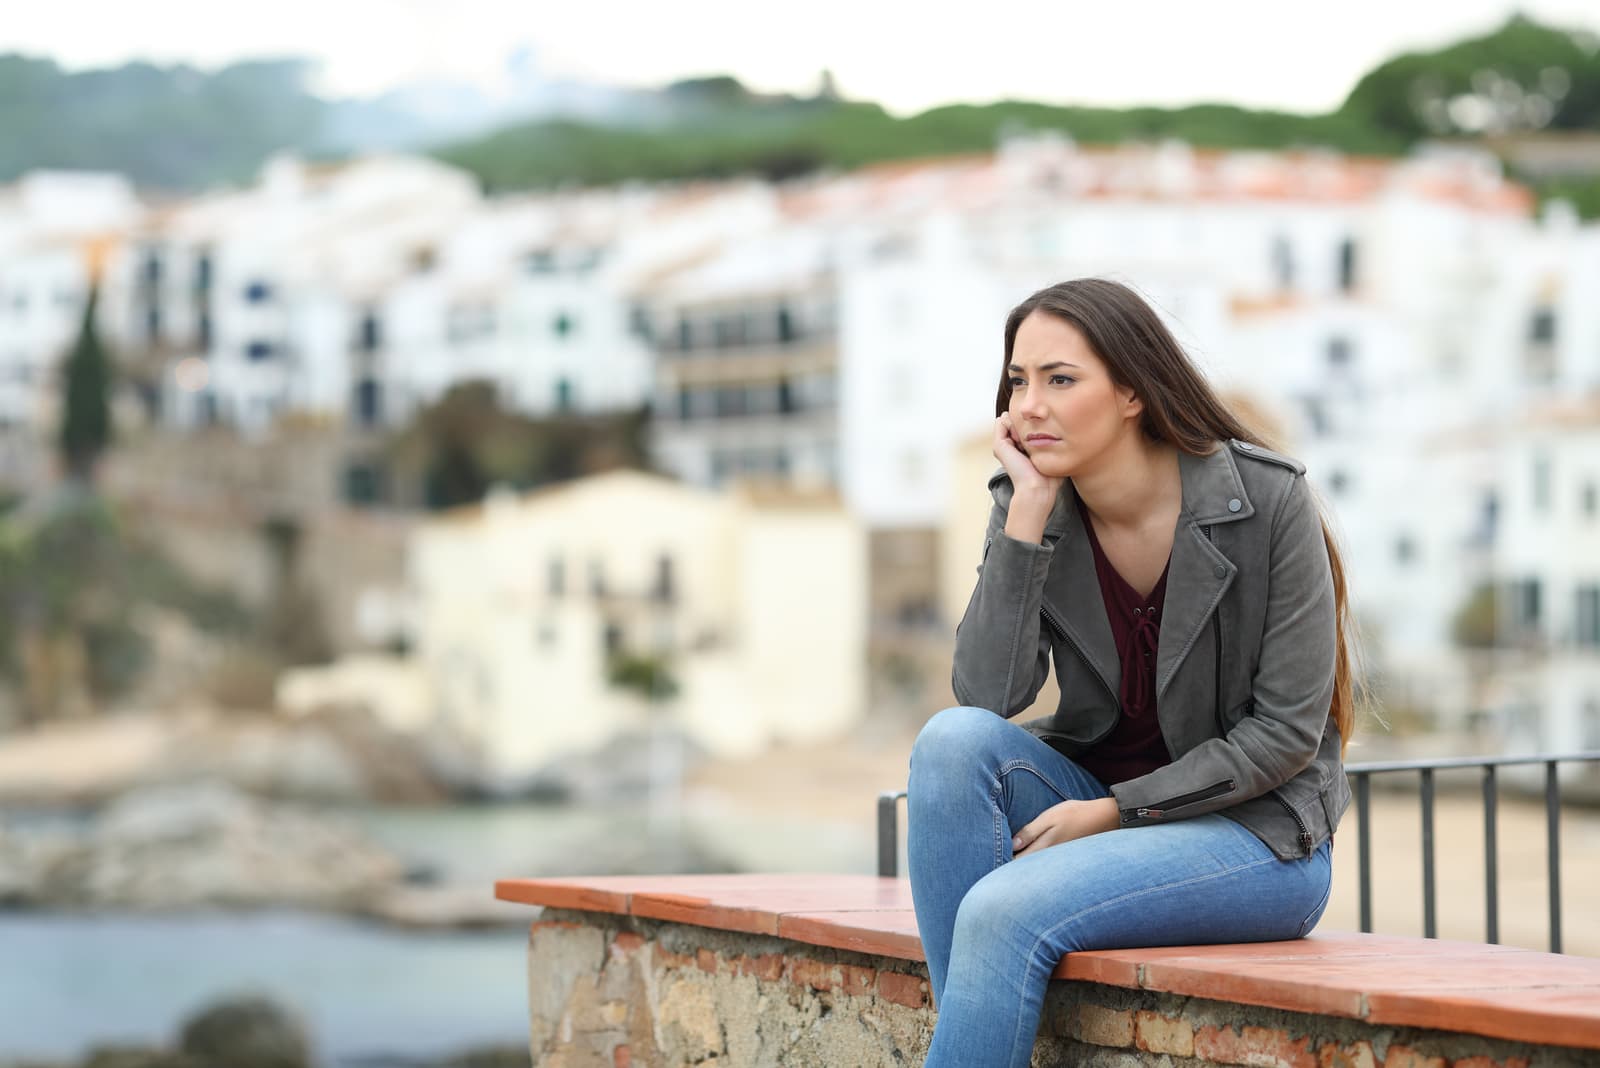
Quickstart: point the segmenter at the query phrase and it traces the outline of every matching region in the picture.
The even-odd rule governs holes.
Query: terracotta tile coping
[[[1291,942],[1080,952],[1068,956],[1055,976],[1316,1014],[1352,1017],[1375,1025],[1427,1027],[1539,1044],[1600,1048],[1600,959],[1556,955],[1510,947],[1331,931]],[[515,879],[497,882],[496,897],[510,902],[659,919],[729,931],[779,936],[803,943],[912,960],[923,959],[906,881],[858,875],[776,874]]]

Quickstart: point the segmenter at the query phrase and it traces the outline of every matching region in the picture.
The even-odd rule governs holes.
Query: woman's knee
[[[1049,894],[1041,896],[1028,880],[1012,878],[1017,870],[1005,865],[981,879],[970,888],[958,906],[954,927],[954,942],[957,947],[970,947],[980,952],[1002,956],[1014,962],[1019,956],[1038,951],[1041,945],[1034,913],[1049,903]]]
[[[959,706],[942,710],[929,719],[919,733],[912,749],[911,764],[913,774],[924,773],[938,773],[969,768],[975,763],[985,763],[995,749],[995,742],[1007,732],[1019,729],[991,711],[970,706]]]

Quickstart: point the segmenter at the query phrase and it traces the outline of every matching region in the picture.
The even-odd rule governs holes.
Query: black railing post
[[[904,793],[899,791],[886,791],[879,794],[877,818],[877,864],[879,877],[897,877],[898,865],[898,831],[897,804]]]
[[[1560,862],[1560,806],[1558,764],[1553,760],[1546,763],[1547,853],[1548,861],[1550,952],[1562,953]]]
[[[1497,786],[1495,765],[1484,766],[1482,787],[1484,806],[1485,860],[1486,940],[1489,944],[1498,944],[1498,869],[1497,846]]]
[[[1358,863],[1360,931],[1371,934],[1373,928],[1371,872],[1371,776],[1367,772],[1356,773],[1358,820]]]
[[[1434,777],[1432,768],[1423,768],[1420,773],[1421,779],[1421,801],[1424,916],[1424,938],[1437,938],[1434,836]]]

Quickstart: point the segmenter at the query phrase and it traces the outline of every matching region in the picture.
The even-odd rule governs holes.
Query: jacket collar
[[[1232,448],[1226,443],[1219,443],[1212,453],[1202,457],[1179,452],[1179,463],[1182,492],[1182,509],[1179,522],[1191,521],[1204,526],[1244,519],[1254,514],[1254,509],[1239,474]],[[1076,491],[1069,478],[1063,485],[1046,523],[1045,532],[1058,538],[1070,530],[1082,528],[1076,505]]]
[[[1158,701],[1233,580],[1238,568],[1219,551],[1205,532],[1208,526],[1248,518],[1255,512],[1240,478],[1231,447],[1224,442],[1207,456],[1179,454],[1182,506],[1175,530],[1158,643],[1156,684]],[[1121,673],[1120,660],[1105,612],[1092,552],[1077,505],[1076,489],[1069,479],[1063,485],[1046,525],[1046,536],[1055,540],[1053,555],[1062,558],[1048,576],[1044,594],[1046,602],[1054,607],[1069,636],[1113,696],[1119,694]]]

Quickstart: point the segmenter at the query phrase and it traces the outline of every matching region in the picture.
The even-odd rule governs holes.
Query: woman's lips
[[[1048,435],[1028,435],[1025,440],[1028,445],[1046,445],[1056,443],[1061,439]]]

